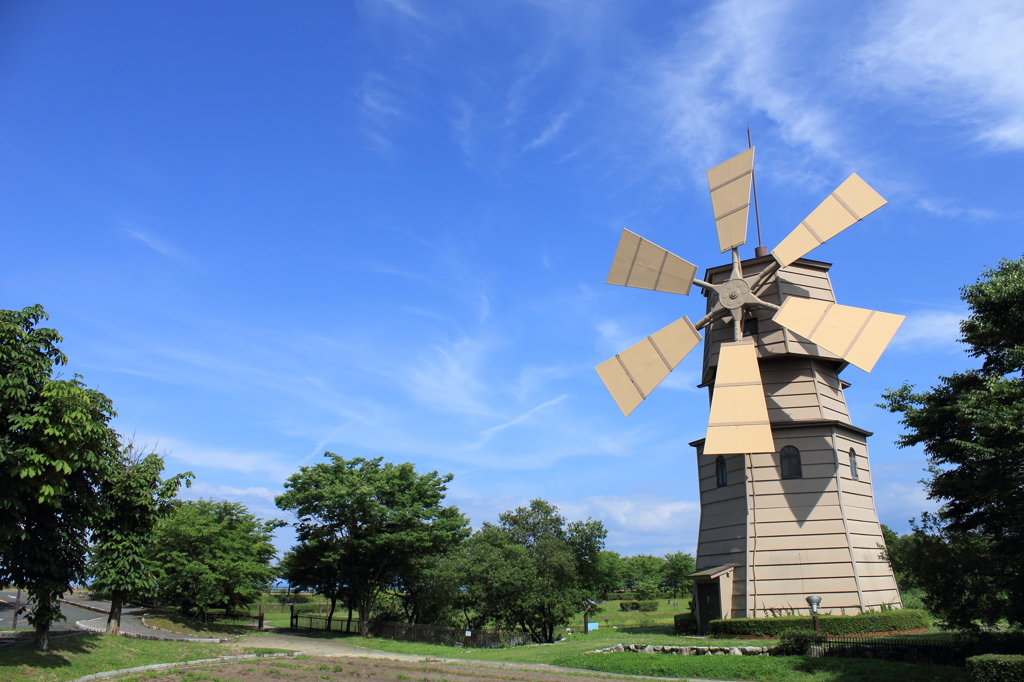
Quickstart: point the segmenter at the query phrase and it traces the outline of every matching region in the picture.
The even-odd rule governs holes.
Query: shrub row
[[[695,617],[690,613],[681,613],[674,616],[674,633],[679,636],[690,635],[694,635],[698,634],[698,625]]]
[[[652,612],[657,610],[658,604],[658,600],[652,600],[650,601],[620,601],[619,606],[622,611],[631,611]]]
[[[910,630],[929,627],[929,617],[926,611],[904,609],[879,612],[864,613],[852,616],[819,615],[820,632],[824,635],[836,635]],[[789,630],[802,630],[813,631],[813,620],[811,616],[788,616],[751,619],[726,619],[710,621],[709,630],[712,635],[752,635],[777,637],[783,632]]]
[[[1005,682],[1011,680],[1024,680],[1024,655],[1004,655],[989,654],[967,658],[966,667],[971,682]]]

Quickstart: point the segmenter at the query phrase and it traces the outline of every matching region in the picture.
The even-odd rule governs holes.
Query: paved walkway
[[[150,638],[157,638],[173,641],[209,641],[209,638],[165,631],[143,625],[142,616],[148,611],[144,607],[123,606],[120,629],[123,635]],[[110,602],[85,598],[70,597],[63,601],[74,606],[92,611],[101,611],[105,614],[95,618],[78,621],[87,629],[94,629],[105,630],[107,622],[107,613],[110,607]]]

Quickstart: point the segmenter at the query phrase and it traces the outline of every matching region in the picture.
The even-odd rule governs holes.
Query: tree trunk
[[[49,630],[54,618],[55,602],[51,593],[37,593],[33,595],[35,604],[30,620],[35,629],[34,646],[38,651],[47,651],[49,643]]]
[[[347,598],[348,615],[346,632],[351,634],[351,627],[353,615],[353,609],[351,601],[351,598]]]
[[[337,596],[331,596],[330,609],[327,618],[327,630],[330,631],[333,617],[336,608]]]
[[[111,600],[111,605],[107,620],[106,633],[110,635],[118,635],[120,630],[121,615],[123,603],[121,597],[113,596]]]
[[[362,637],[369,637],[368,622],[369,616],[375,604],[375,595],[372,591],[370,594],[360,596],[358,605],[359,615],[359,630]]]

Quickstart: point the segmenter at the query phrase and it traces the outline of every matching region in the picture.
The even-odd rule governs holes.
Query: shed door
[[[718,581],[711,582],[699,582],[696,584],[699,615],[699,621],[698,625],[700,634],[707,634],[708,630],[708,623],[712,620],[720,619],[722,617],[721,612],[720,589]]]

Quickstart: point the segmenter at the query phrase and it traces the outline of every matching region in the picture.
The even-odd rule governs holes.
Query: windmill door
[[[698,607],[698,626],[700,634],[706,634],[708,630],[708,625],[711,620],[722,619],[721,607],[720,586],[718,580],[706,582],[697,582],[696,587]]]

